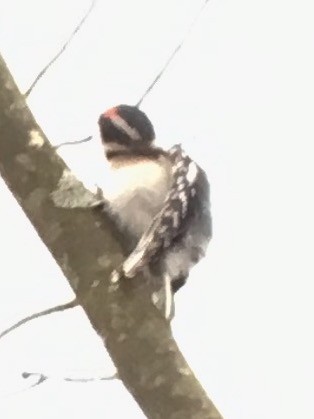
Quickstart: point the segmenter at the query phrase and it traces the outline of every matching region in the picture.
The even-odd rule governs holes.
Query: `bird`
[[[169,151],[155,145],[155,131],[153,125],[145,113],[136,106],[121,104],[107,110],[99,116],[98,122],[101,141],[104,152],[101,174],[97,178],[97,194],[93,195],[83,193],[82,188],[77,188],[72,176],[66,175],[60,185],[60,189],[51,195],[55,205],[66,208],[99,206],[102,211],[106,211],[121,232],[127,234],[133,250],[123,263],[112,272],[111,281],[115,283],[125,278],[132,278],[146,266],[161,278],[164,298],[163,306],[166,319],[171,320],[174,315],[174,295],[187,281],[191,268],[204,257],[212,236],[212,219],[210,209],[210,188],[206,172],[185,153],[180,144],[174,145]],[[12,331],[30,321],[46,315],[67,310],[81,304],[76,298],[70,302],[52,307],[26,317],[0,333],[0,339]]]
[[[169,151],[155,145],[155,131],[152,123],[145,113],[136,106],[122,104],[109,109],[100,115],[98,122],[101,140],[104,150],[106,166],[101,187],[107,210],[120,229],[128,234],[135,245],[134,250],[120,267],[120,272],[114,272],[112,278],[117,281],[120,276],[132,277],[144,266],[148,266],[162,277],[169,296],[165,317],[170,317],[172,296],[186,283],[191,268],[204,257],[212,234],[212,222],[210,210],[209,185],[206,173],[183,151],[180,145],[175,145]]]

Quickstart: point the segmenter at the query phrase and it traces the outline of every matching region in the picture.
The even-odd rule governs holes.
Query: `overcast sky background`
[[[312,0],[287,1],[279,0],[211,0],[191,36],[163,78],[143,103],[142,108],[152,119],[157,133],[157,143],[167,147],[181,140],[186,150],[206,169],[210,180],[214,235],[207,257],[192,273],[189,284],[177,295],[173,332],[186,358],[225,419],[314,419],[313,269],[314,205],[313,199],[314,69],[314,5]],[[53,143],[83,138],[96,131],[98,115],[109,107],[122,103],[135,104],[182,36],[202,2],[194,0],[170,0],[166,1],[120,0],[113,2],[99,0],[95,10],[65,53],[34,90],[28,102],[38,122]],[[82,310],[76,309],[60,315],[51,316],[22,328],[0,342],[0,417],[5,419],[22,418],[142,418],[142,413],[120,382],[72,384],[53,380],[27,391],[21,391],[29,385],[20,378],[21,371],[41,371],[56,374],[110,374],[115,370]],[[0,178],[0,329],[35,311],[70,300],[73,294],[61,272]],[[36,75],[63,44],[89,6],[89,1],[0,0],[0,50],[23,93]],[[75,172],[88,184],[92,184],[101,167],[102,155],[96,137],[93,143],[64,148],[60,152]]]

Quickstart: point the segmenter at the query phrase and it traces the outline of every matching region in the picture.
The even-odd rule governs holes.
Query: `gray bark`
[[[141,276],[130,280],[123,280],[116,286],[111,285],[108,279],[111,272],[123,259],[130,249],[107,216],[91,209],[65,209],[57,207],[52,203],[51,194],[56,191],[58,183],[66,168],[65,164],[50,145],[27,106],[3,60],[0,55],[0,172],[10,189],[32,223],[37,232],[61,268],[77,296],[93,327],[103,341],[118,371],[119,376],[148,418],[158,419],[222,419],[220,415],[199,383],[180,352],[172,336],[170,326],[151,302],[151,283]],[[13,226],[14,220],[8,220]]]

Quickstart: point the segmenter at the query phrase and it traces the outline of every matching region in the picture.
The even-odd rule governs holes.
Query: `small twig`
[[[110,376],[96,377],[84,377],[77,378],[67,377],[63,377],[51,376],[40,373],[27,372],[23,372],[21,376],[25,379],[27,379],[32,376],[37,376],[37,382],[36,382],[29,387],[30,388],[36,387],[44,382],[49,379],[58,379],[63,381],[72,382],[81,382],[83,383],[95,381],[109,381],[117,379],[119,379],[118,373],[116,373]]]
[[[140,99],[135,106],[139,108],[141,104],[144,99],[153,88],[155,85],[159,80],[166,70],[189,36],[192,30],[196,24],[198,20],[206,6],[209,1],[210,0],[205,0],[204,4],[203,4],[185,33],[182,39],[171,54],[162,68],[152,82],[145,91],[141,98]]]
[[[63,146],[71,145],[75,145],[87,142],[92,140],[93,137],[91,136],[89,136],[85,138],[80,140],[70,141],[64,142],[53,146],[54,149],[57,149]]]
[[[30,94],[35,86],[51,66],[52,66],[65,50],[68,46],[76,34],[81,28],[84,23],[92,11],[95,5],[97,0],[93,0],[89,8],[79,23],[75,28],[66,42],[62,47],[60,50],[50,61],[40,72],[24,95],[26,99]]]
[[[0,333],[0,339],[14,330],[34,319],[47,315],[57,312],[65,311],[66,310],[78,306],[79,304],[76,298],[71,301],[67,303],[56,306],[53,307],[31,315],[24,318]]]

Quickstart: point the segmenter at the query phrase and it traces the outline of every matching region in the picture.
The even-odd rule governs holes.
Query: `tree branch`
[[[35,121],[0,55],[0,173],[17,200],[31,221],[34,227],[64,273],[82,305],[92,325],[103,341],[116,366],[120,378],[149,418],[173,418],[188,419],[192,418],[221,419],[220,415],[197,380],[181,354],[172,336],[169,325],[151,302],[152,282],[141,276],[112,285],[108,279],[111,271],[119,265],[130,250],[130,245],[116,230],[107,215],[91,209],[65,209],[56,207],[50,197],[57,188],[66,166],[54,150]]]
[[[22,374],[22,378],[27,379],[31,377],[36,377],[37,381],[31,385],[30,386],[29,388],[32,388],[38,386],[43,383],[50,379],[58,379],[62,381],[65,381],[75,383],[85,383],[99,381],[111,381],[115,380],[119,378],[117,374],[109,375],[111,376],[93,377],[67,377],[65,376],[61,377],[50,375],[46,375],[42,373],[27,372],[23,372]]]
[[[24,96],[25,98],[29,98],[28,97],[36,85],[39,81],[45,74],[48,70],[58,59],[63,53],[69,45],[74,37],[81,28],[94,8],[97,0],[93,0],[89,8],[73,31],[68,39],[62,47],[58,52],[39,73],[34,80],[31,85],[25,93]]]

